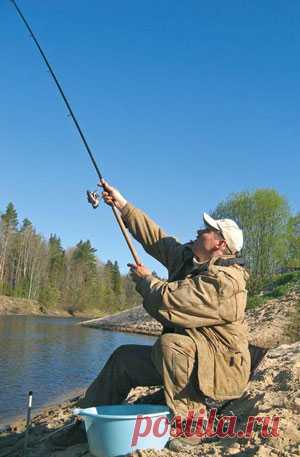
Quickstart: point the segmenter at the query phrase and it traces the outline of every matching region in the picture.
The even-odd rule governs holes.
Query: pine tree
[[[120,296],[121,290],[121,276],[119,268],[118,263],[119,262],[115,261],[111,268],[111,269],[112,289],[117,296]]]
[[[17,212],[12,202],[10,202],[7,206],[5,213],[1,215],[0,259],[0,285],[1,291],[7,293],[11,293],[11,289],[14,288],[14,283],[13,272],[16,268],[16,260],[14,255],[10,256],[14,248],[14,239],[17,232],[18,220]]]
[[[89,240],[88,240],[84,242],[81,239],[80,241],[76,246],[75,250],[74,251],[72,260],[76,263],[84,265],[90,268],[94,271],[96,266],[96,258],[95,253],[97,250],[91,246],[91,244]]]
[[[95,254],[96,249],[92,247],[89,240],[85,241],[81,240],[72,251],[69,258],[69,264],[67,268],[68,288],[67,296],[64,300],[69,302],[77,309],[82,309],[91,306],[95,306],[97,299],[95,292],[97,289],[97,259]]]
[[[26,229],[30,228],[32,229],[33,227],[32,222],[27,218],[25,218],[22,223],[21,227],[20,228],[20,232],[24,232]]]
[[[1,220],[3,224],[6,228],[8,228],[13,231],[17,230],[18,223],[18,219],[17,212],[12,202],[11,202],[7,205],[6,212],[2,215],[1,216]]]
[[[57,286],[61,285],[63,272],[64,262],[64,250],[61,245],[61,239],[55,235],[51,234],[48,242],[49,274],[49,280],[53,285]]]
[[[63,286],[64,278],[64,251],[62,247],[60,238],[55,235],[51,234],[48,243],[47,268],[46,283],[42,287],[40,292],[39,299],[42,304],[47,307],[51,307],[55,306],[59,303],[61,295],[61,290]]]

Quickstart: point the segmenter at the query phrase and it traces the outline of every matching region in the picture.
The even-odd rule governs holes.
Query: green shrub
[[[255,296],[250,296],[248,297],[246,309],[254,309],[260,306],[265,302],[265,298],[264,296],[254,295]]]
[[[266,294],[265,293],[265,297],[272,298],[277,298],[281,297],[286,294],[287,294],[290,288],[290,284],[288,283],[287,283],[274,288],[273,290]]]
[[[282,274],[280,276],[276,277],[272,284],[275,289],[277,286],[281,286],[289,283],[293,283],[299,281],[300,279],[300,273],[298,272],[292,272],[288,273]]]

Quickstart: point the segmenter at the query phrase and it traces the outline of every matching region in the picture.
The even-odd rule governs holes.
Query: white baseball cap
[[[203,213],[203,220],[206,226],[214,228],[216,230],[220,231],[222,235],[226,242],[229,249],[232,253],[238,252],[242,249],[243,245],[243,233],[236,223],[236,222],[231,219],[222,219],[216,220],[206,213]]]

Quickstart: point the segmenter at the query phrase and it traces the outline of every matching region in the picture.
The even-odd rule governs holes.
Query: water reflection
[[[75,389],[87,386],[99,371],[115,348],[122,344],[134,343],[141,344],[153,344],[153,338],[139,335],[131,335],[84,328],[77,325],[77,319],[69,319],[23,316],[0,316],[0,424],[7,423],[10,418],[20,415],[24,415],[25,411],[28,391],[33,389],[34,395],[34,407],[38,408]]]

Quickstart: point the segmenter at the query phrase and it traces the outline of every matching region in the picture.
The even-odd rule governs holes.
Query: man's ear
[[[226,240],[217,240],[219,241],[218,245],[218,249],[222,249],[225,253],[227,247],[227,243]]]

